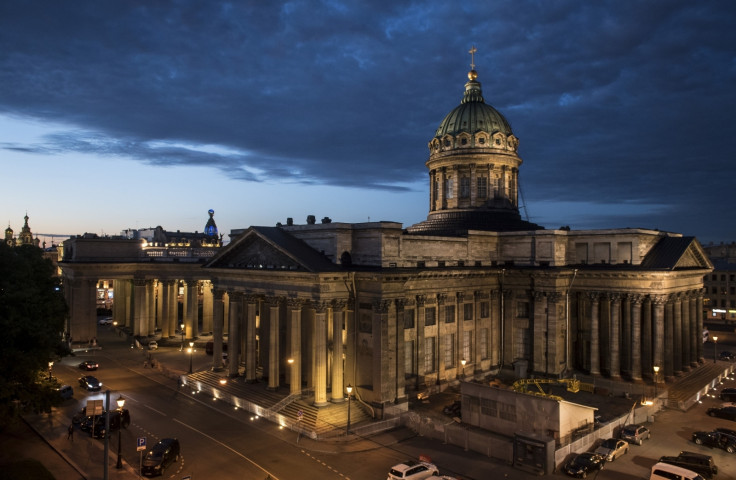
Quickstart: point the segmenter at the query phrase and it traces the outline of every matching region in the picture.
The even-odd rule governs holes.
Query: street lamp
[[[658,376],[660,367],[656,365],[654,367],[653,365],[654,374],[655,394],[655,399],[658,395]]]
[[[188,350],[190,354],[190,359],[189,372],[190,374],[193,373],[192,362],[193,353],[194,349],[193,350],[194,342],[189,342],[189,348]]]
[[[714,348],[714,358],[713,362],[716,363],[717,355],[717,341],[718,337],[717,336],[713,336]]]
[[[181,346],[180,351],[183,351],[184,347],[184,338],[185,332],[184,327],[185,327],[184,323],[182,323],[180,324],[181,342]]]
[[[348,407],[347,420],[346,431],[346,435],[350,434],[349,433],[351,418],[350,412],[351,400],[351,395],[353,388],[351,384],[347,385],[346,389],[348,396]]]
[[[123,468],[122,464],[121,449],[121,434],[122,428],[119,428],[118,431],[118,448],[116,468],[121,469]],[[122,427],[122,414],[123,408],[125,401],[121,394],[116,402],[121,415],[120,417],[121,427]]]
[[[52,368],[54,363],[53,361],[49,361],[48,363],[49,371],[48,380],[51,381],[52,379]]]
[[[461,374],[461,378],[464,378],[465,366],[467,362],[464,358],[460,361],[462,368]]]

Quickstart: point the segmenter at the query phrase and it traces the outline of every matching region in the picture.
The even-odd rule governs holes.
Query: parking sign
[[[137,440],[137,451],[142,451],[146,450],[146,437],[138,437]]]

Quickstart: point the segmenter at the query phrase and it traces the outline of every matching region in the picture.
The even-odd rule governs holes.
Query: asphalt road
[[[153,352],[131,349],[128,342],[111,328],[101,327],[97,338],[103,350],[79,354],[54,365],[54,375],[74,386],[75,395],[50,415],[33,419],[52,445],[65,449],[70,459],[86,472],[89,479],[102,478],[103,442],[76,430],[73,445],[66,438],[66,429],[72,416],[90,399],[103,399],[103,393],[83,392],[75,380],[84,373],[76,365],[83,360],[94,357],[100,364],[100,370],[91,373],[103,381],[103,390],[110,388],[112,409],[118,396],[122,395],[131,414],[132,425],[121,433],[124,470],[116,470],[117,434],[110,439],[110,478],[137,478],[140,454],[136,449],[137,438],[145,437],[149,446],[159,439],[171,436],[179,438],[182,446],[182,458],[167,471],[163,479],[202,478],[235,479],[312,480],[337,479],[354,480],[383,479],[391,466],[406,459],[428,454],[439,467],[441,473],[466,480],[493,478],[529,479],[537,477],[472,452],[414,435],[405,429],[345,444],[298,439],[296,434],[224,403],[179,388],[174,377],[143,366],[150,352],[153,359],[170,369],[183,373],[188,370],[190,355],[171,345]],[[676,454],[681,450],[699,451],[713,456],[720,470],[717,480],[736,480],[736,456],[693,444],[689,437],[694,430],[708,430],[720,425],[736,428],[736,422],[710,418],[703,413],[708,406],[719,404],[719,400],[708,398],[687,412],[664,410],[649,426],[654,436],[641,447],[633,445],[627,455],[606,465],[596,478],[602,479],[648,479],[650,468],[660,456]],[[190,357],[194,370],[209,368],[212,359],[200,349]],[[551,477],[565,477],[559,471]]]

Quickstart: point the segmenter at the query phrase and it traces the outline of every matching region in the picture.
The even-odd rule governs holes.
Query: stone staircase
[[[697,402],[699,393],[702,396],[705,392],[715,387],[717,390],[720,386],[720,379],[732,374],[734,370],[734,364],[729,362],[719,361],[715,363],[705,362],[705,363],[675,379],[675,381],[667,387],[667,408],[686,410]]]
[[[344,435],[347,428],[348,402],[330,403],[326,406],[318,407],[313,404],[314,396],[308,391],[301,395],[289,396],[289,388],[282,386],[275,390],[267,388],[267,383],[246,383],[240,378],[234,379],[228,378],[221,373],[209,371],[203,371],[183,376],[187,385],[197,391],[208,393],[230,404],[278,422],[313,438],[324,438]],[[350,415],[351,427],[372,420],[366,408],[353,398],[350,403]],[[224,379],[228,380],[223,385],[220,381]]]

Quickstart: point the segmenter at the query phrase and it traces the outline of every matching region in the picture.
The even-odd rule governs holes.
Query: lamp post
[[[657,398],[658,394],[658,376],[660,367],[656,365],[654,367],[653,365],[654,374],[655,394],[655,398]]]
[[[185,326],[184,323],[181,323],[180,326],[181,340],[181,344],[180,351],[183,351],[184,347],[184,341],[185,329],[184,331]]]
[[[717,341],[718,337],[717,336],[713,336],[714,348],[714,356],[713,361],[714,365],[716,363],[717,355]]]
[[[194,342],[189,342],[189,347],[190,359],[189,372],[190,374],[193,373],[193,369],[192,364],[193,353],[194,349],[193,350]]]
[[[48,380],[51,381],[52,379],[52,368],[54,363],[53,361],[49,361],[48,364],[49,369]]]
[[[351,395],[353,388],[351,384],[347,385],[346,389],[348,396],[348,411],[347,416],[346,435],[350,434],[349,433],[351,420],[350,410],[351,402]]]
[[[125,401],[121,394],[116,402],[121,415],[120,420],[121,424],[118,430],[118,447],[117,458],[116,469],[122,469],[123,467],[122,463],[121,450],[121,442],[122,420],[122,412]]]
[[[460,363],[461,363],[461,379],[464,378],[465,364],[466,366],[467,361],[464,359],[462,359]]]

